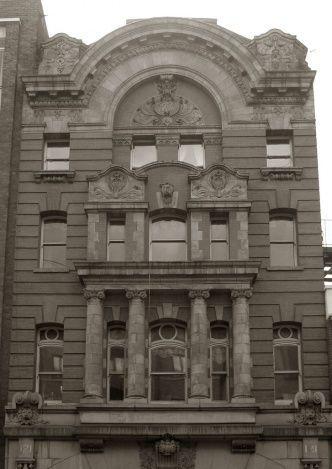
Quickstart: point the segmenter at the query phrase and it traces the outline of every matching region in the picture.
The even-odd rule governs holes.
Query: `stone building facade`
[[[324,300],[317,163],[312,83],[315,76],[306,63],[306,49],[295,37],[275,29],[251,40],[224,29],[209,19],[158,18],[132,21],[90,46],[61,33],[41,44],[37,70],[22,77],[24,88],[18,185],[8,392],[4,433],[6,440],[5,469],[90,468],[195,469],[216,468],[264,469],[329,468],[331,434],[330,393]]]

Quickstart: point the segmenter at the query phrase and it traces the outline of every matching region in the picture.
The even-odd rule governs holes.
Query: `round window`
[[[59,338],[59,331],[57,329],[53,329],[47,329],[45,332],[46,339],[51,340],[55,340]]]
[[[281,327],[279,330],[279,334],[280,338],[287,339],[291,338],[292,336],[292,330],[288,327]]]
[[[159,332],[161,338],[166,340],[170,340],[175,338],[176,334],[176,329],[173,325],[167,324],[162,326],[161,325]]]

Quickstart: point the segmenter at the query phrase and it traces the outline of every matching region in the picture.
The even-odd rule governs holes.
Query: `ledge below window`
[[[304,267],[300,266],[274,266],[270,267],[266,267],[266,270],[271,271],[303,271],[304,269]]]
[[[33,273],[63,273],[70,272],[70,268],[69,267],[65,267],[61,268],[62,267],[56,268],[52,268],[54,269],[48,268],[44,268],[40,267],[42,268],[37,268],[33,270]]]
[[[43,182],[54,183],[73,182],[73,180],[75,176],[75,171],[57,170],[43,170],[34,173],[34,177],[36,181],[36,182],[40,183]]]
[[[270,167],[268,168],[261,168],[260,170],[263,180],[302,180],[302,168],[288,167]]]

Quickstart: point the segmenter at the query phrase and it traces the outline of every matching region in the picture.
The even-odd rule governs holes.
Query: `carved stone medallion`
[[[237,177],[233,174],[221,168],[218,168],[204,174],[200,177],[196,177],[191,183],[191,198],[194,199],[214,200],[223,199],[245,199],[247,195],[246,188],[246,181]]]
[[[176,81],[173,75],[161,75],[157,81],[156,85],[159,95],[149,99],[138,108],[133,117],[132,121],[134,125],[170,126],[197,125],[203,124],[203,117],[201,111],[192,103],[185,98],[175,95],[177,86]]]
[[[90,192],[89,201],[135,201],[142,201],[144,198],[144,182],[136,178],[127,171],[119,168],[109,170],[95,180],[90,183],[89,194]]]

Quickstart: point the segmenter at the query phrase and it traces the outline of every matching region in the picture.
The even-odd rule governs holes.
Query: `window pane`
[[[282,244],[274,243],[270,245],[270,260],[271,266],[284,266],[295,267],[295,261],[294,244]]]
[[[213,375],[212,378],[212,400],[227,400],[227,379],[226,375]]]
[[[123,242],[113,243],[115,242],[110,242],[108,246],[108,260],[112,261],[117,262],[125,261],[125,245]]]
[[[157,161],[157,153],[155,145],[137,145],[133,148],[132,153],[132,167],[140,167],[144,165],[152,162]]]
[[[152,261],[164,261],[166,262],[171,261],[185,261],[187,256],[187,246],[185,242],[153,242],[152,245]]]
[[[58,220],[45,220],[43,223],[43,243],[66,243],[67,227],[66,221]]]
[[[216,260],[214,261],[221,260],[225,260],[229,259],[229,250],[228,243],[224,242],[212,242],[211,245],[211,260]]]
[[[211,224],[211,240],[227,240],[227,222],[225,221],[212,221]]]
[[[109,240],[124,240],[125,238],[125,224],[123,223],[110,223],[109,226]]]
[[[275,374],[275,400],[290,400],[294,398],[294,396],[299,390],[298,374],[294,373],[295,374]]]
[[[66,246],[58,246],[54,245],[56,246],[44,246],[44,251],[43,249],[44,254],[43,259],[43,267],[47,268],[52,269],[60,267],[66,267]]]
[[[123,400],[124,398],[124,376],[122,375],[112,375],[110,376],[109,395],[109,399],[112,400]]]
[[[179,401],[185,400],[185,375],[152,375],[151,378],[151,400],[162,401]]]
[[[160,220],[162,221],[152,222],[152,240],[186,240],[186,223],[181,221],[175,220]]]
[[[125,337],[125,329],[121,328],[111,328],[110,331],[109,336],[111,340],[123,340]]]
[[[44,169],[47,170],[52,171],[61,170],[65,171],[69,170],[69,160],[46,160],[45,163]]]
[[[69,143],[63,142],[47,142],[46,153],[46,159],[48,159],[53,160],[58,159],[62,160],[69,159],[70,148]]]
[[[267,167],[276,167],[274,168],[281,167],[292,167],[292,162],[291,158],[268,158],[267,161]]]
[[[151,372],[185,372],[185,349],[178,347],[162,347],[151,350]]]
[[[226,347],[222,346],[213,346],[211,351],[212,355],[212,372],[226,372],[227,370],[227,352]]]
[[[187,144],[183,145],[180,145],[179,152],[179,161],[185,162],[191,164],[195,166],[203,166],[204,164],[204,152],[203,145],[201,144]]]
[[[227,328],[223,326],[215,326],[211,328],[211,338],[216,339],[222,340],[227,338]]]
[[[298,359],[298,346],[294,345],[286,345],[282,346],[274,346],[275,366],[275,371],[281,371],[285,370],[288,371],[298,371],[299,366]]]
[[[66,267],[66,246],[53,245],[51,246],[44,246],[43,251],[43,267],[48,268]]]
[[[270,219],[270,238],[272,242],[294,242],[294,221],[291,219]]]
[[[39,392],[42,396],[44,400],[62,401],[62,375],[39,375]]]
[[[43,346],[38,350],[40,351],[39,358],[39,371],[44,372],[62,372],[62,364],[63,348],[59,346]]]
[[[281,139],[279,140],[269,141],[267,144],[267,155],[270,156],[274,157],[283,156],[290,156],[291,154],[291,147],[289,139]]]
[[[124,371],[124,348],[122,347],[118,347],[114,346],[110,349],[109,370],[111,372],[123,373]]]

